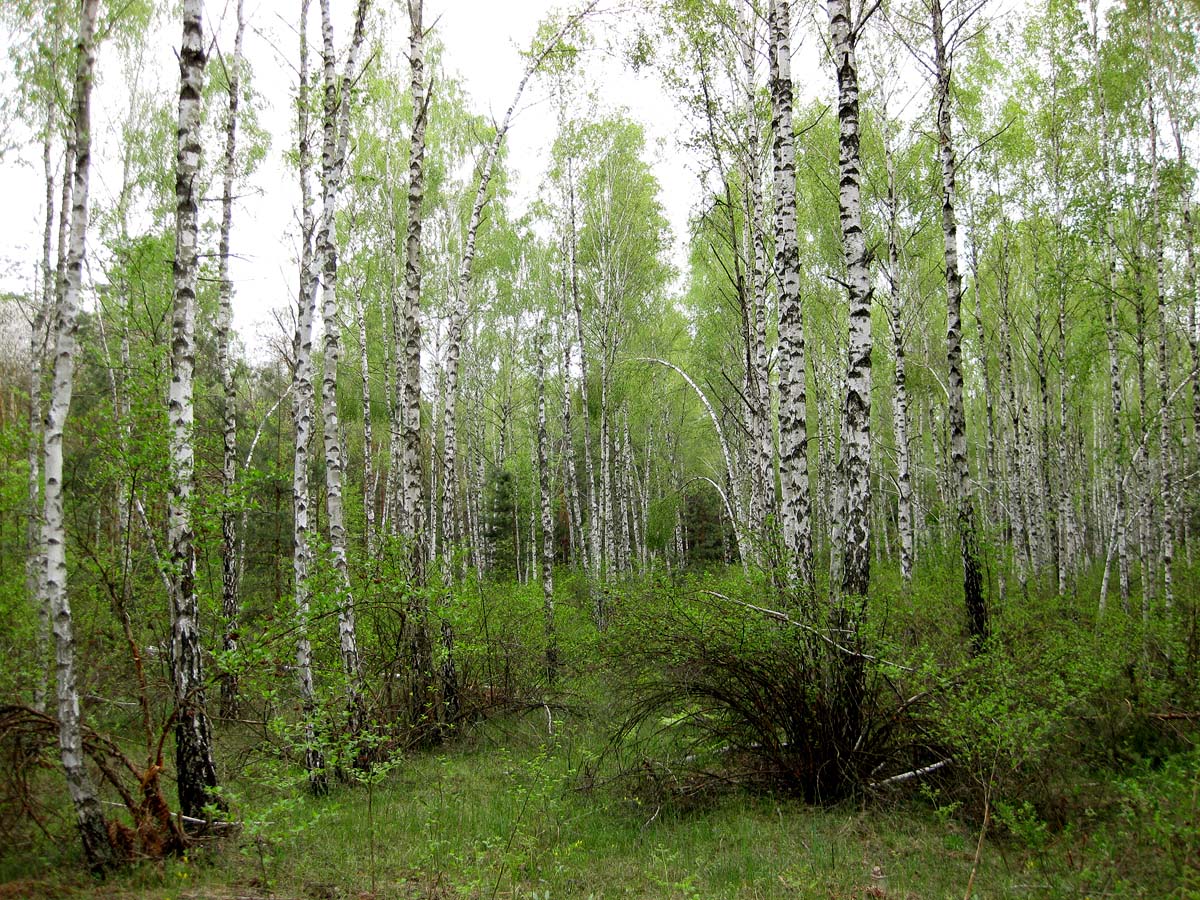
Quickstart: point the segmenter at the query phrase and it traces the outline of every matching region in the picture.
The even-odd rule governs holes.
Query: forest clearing
[[[573,5],[305,0],[13,0],[0,8],[0,188],[12,203],[0,265],[0,897],[234,898],[1200,897],[1200,280],[1194,210],[1200,142],[1200,8],[1195,0],[589,0]]]

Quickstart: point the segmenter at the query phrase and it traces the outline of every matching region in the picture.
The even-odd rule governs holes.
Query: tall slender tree
[[[201,145],[200,128],[206,60],[201,23],[202,0],[184,0],[183,13],[176,167],[176,226],[170,384],[168,411],[171,431],[169,446],[173,469],[168,510],[169,557],[172,585],[171,610],[171,659],[176,708],[175,730],[178,790],[181,813],[194,817],[203,817],[205,805],[219,801],[214,791],[218,781],[212,753],[211,730],[206,708],[195,577],[195,553],[191,506],[195,479],[193,380],[195,365],[195,333]]]
[[[233,286],[229,271],[234,184],[236,175],[236,152],[244,28],[243,0],[237,0],[237,20],[232,62],[224,63],[228,94],[219,248],[218,368],[222,386],[222,480],[223,504],[221,513],[222,607],[224,618],[223,651],[230,657],[237,649],[239,612],[239,569],[236,513],[234,498],[237,476],[237,397],[232,354]],[[238,680],[235,668],[229,668],[221,675],[221,713],[228,717],[236,716],[238,706]]]
[[[74,124],[63,178],[71,181],[69,244],[59,287],[55,321],[55,340],[53,377],[44,433],[44,477],[43,540],[46,557],[45,587],[54,636],[59,752],[85,855],[93,870],[104,871],[117,862],[100,804],[85,762],[78,690],[73,620],[67,584],[66,539],[63,503],[63,445],[66,422],[72,398],[80,295],[88,221],[89,179],[92,153],[91,100],[95,61],[95,32],[100,0],[85,0],[80,11],[72,112]]]
[[[779,380],[779,458],[784,546],[794,561],[798,580],[806,589],[811,587],[813,576],[811,506],[809,482],[804,320],[800,292],[800,270],[796,220],[794,135],[792,122],[793,88],[791,73],[791,21],[789,0],[772,0],[769,10],[770,34],[770,87],[772,115],[775,204],[775,252],[774,265],[778,294],[780,376]]]
[[[950,479],[956,513],[963,567],[964,595],[969,629],[974,648],[981,649],[988,634],[988,614],[983,589],[982,568],[973,493],[968,460],[962,354],[961,279],[958,262],[958,233],[955,207],[957,187],[957,167],[951,123],[951,84],[953,44],[946,43],[943,0],[930,0],[931,26],[933,36],[937,143],[942,185],[941,219],[944,242],[944,261],[947,298],[947,353],[951,472]],[[952,34],[961,36],[966,21],[959,19]]]

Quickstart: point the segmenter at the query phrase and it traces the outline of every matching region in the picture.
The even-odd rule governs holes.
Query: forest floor
[[[228,799],[242,826],[236,835],[195,849],[183,858],[144,863],[102,884],[81,873],[64,816],[62,841],[18,852],[0,847],[0,898],[121,898],[125,900],[332,900],[336,898],[703,898],[1188,897],[1200,896],[1199,834],[1147,847],[1134,833],[1145,828],[1116,806],[1096,812],[1088,828],[1033,826],[1019,836],[993,823],[980,843],[980,818],[926,790],[821,810],[794,800],[733,788],[690,793],[686,784],[664,785],[658,801],[646,781],[589,779],[597,742],[563,724],[549,737],[545,713],[492,722],[463,747],[417,754],[316,799],[270,778],[248,754]],[[1176,785],[1179,800],[1195,809],[1196,773]]]

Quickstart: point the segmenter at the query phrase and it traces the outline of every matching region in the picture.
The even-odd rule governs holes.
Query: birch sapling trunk
[[[1159,552],[1159,562],[1162,574],[1164,607],[1169,614],[1173,607],[1173,573],[1175,508],[1177,499],[1174,495],[1172,432],[1169,381],[1169,316],[1166,293],[1163,288],[1164,251],[1163,247],[1156,95],[1152,76],[1148,100],[1148,112],[1151,158],[1151,189],[1150,193],[1152,242],[1152,290],[1158,315],[1158,342],[1157,353],[1158,369],[1160,450],[1159,461],[1159,486],[1163,507],[1163,519]],[[1147,6],[1147,52],[1152,48],[1153,4]]]
[[[1027,596],[1028,574],[1033,568],[1031,537],[1024,516],[1025,496],[1021,474],[1021,408],[1017,401],[1012,361],[1010,293],[1009,242],[1008,222],[1003,222],[1003,242],[1000,250],[998,279],[998,290],[1000,305],[999,336],[1001,392],[1004,398],[1010,425],[1005,439],[1008,474],[1009,510],[1009,532],[1013,540],[1016,573],[1023,594]]]
[[[293,458],[293,576],[296,611],[296,663],[301,699],[305,746],[305,762],[311,790],[318,795],[326,792],[327,786],[323,753],[316,739],[316,705],[311,645],[308,633],[310,598],[308,572],[312,554],[310,539],[309,508],[309,456],[313,429],[314,395],[312,353],[312,330],[317,288],[313,254],[313,241],[315,226],[310,178],[312,159],[310,144],[308,104],[309,98],[307,27],[309,0],[301,0],[299,84],[297,108],[299,177],[301,190],[301,248],[296,332],[294,337],[293,410],[295,440]]]
[[[37,617],[36,652],[36,670],[33,692],[33,708],[39,712],[45,712],[49,686],[48,656],[51,632],[51,622],[45,587],[46,561],[43,525],[42,471],[44,448],[43,388],[50,329],[55,308],[55,279],[51,260],[55,210],[55,182],[52,165],[52,146],[55,117],[55,103],[51,100],[46,103],[45,133],[43,137],[43,163],[45,183],[45,220],[43,236],[41,280],[38,289],[40,293],[30,331],[28,479],[27,486],[28,494],[26,588]],[[64,180],[70,179],[70,173],[64,172]]]
[[[218,368],[222,389],[222,483],[223,501],[221,515],[222,607],[224,621],[223,650],[230,661],[237,650],[239,611],[237,516],[234,506],[237,470],[236,391],[232,353],[233,287],[229,274],[230,242],[236,159],[236,145],[244,27],[243,0],[237,0],[237,19],[232,66],[226,69],[228,93],[219,249]],[[236,716],[238,708],[238,679],[236,666],[227,665],[221,676],[221,712],[227,719]]]
[[[588,398],[589,376],[589,359],[583,321],[582,297],[578,282],[577,249],[577,231],[574,184],[573,159],[567,158],[567,241],[569,276],[576,337],[580,350],[580,385],[585,472],[588,503],[588,514],[585,527],[586,568],[593,583],[599,576],[600,562],[600,525],[595,466],[591,445],[591,418]],[[603,622],[602,596],[596,585],[592,584],[594,619],[598,625]]]
[[[1200,450],[1200,335],[1197,331],[1197,306],[1200,302],[1200,278],[1196,256],[1196,239],[1191,198],[1194,188],[1194,178],[1183,184],[1181,203],[1182,228],[1185,254],[1184,283],[1184,299],[1187,305],[1188,341],[1192,367],[1190,378],[1192,389],[1192,445]],[[1190,172],[1180,122],[1180,112],[1176,107],[1179,91],[1172,89],[1167,94],[1167,107],[1176,151],[1177,167],[1180,172]]]
[[[757,563],[761,557],[759,544],[768,509],[768,479],[771,457],[766,452],[766,418],[769,413],[769,394],[766,388],[765,345],[765,293],[767,288],[766,251],[763,229],[762,195],[759,182],[761,171],[759,122],[756,110],[756,91],[757,17],[746,14],[740,26],[746,130],[744,137],[746,149],[742,174],[745,221],[743,229],[746,278],[740,299],[742,307],[745,375],[743,394],[747,417],[747,455],[746,527],[754,539],[747,547]]]
[[[947,351],[952,493],[956,509],[964,576],[964,597],[972,645],[976,651],[981,650],[988,634],[988,613],[983,592],[981,560],[968,460],[962,362],[961,284],[957,254],[957,225],[955,212],[956,164],[951,127],[950,94],[951,64],[944,41],[942,0],[931,0],[937,115],[938,149],[942,180],[942,223],[947,294]]]
[[[66,542],[63,501],[63,448],[65,427],[72,396],[80,295],[88,219],[88,196],[91,153],[90,101],[95,60],[94,35],[100,0],[86,0],[81,7],[72,110],[74,125],[67,156],[74,166],[65,167],[63,178],[71,181],[69,241],[59,287],[55,315],[55,344],[52,382],[44,433],[44,472],[43,539],[45,550],[45,589],[54,639],[59,752],[87,863],[94,871],[102,872],[116,865],[115,851],[110,842],[104,816],[85,761],[76,673],[75,644],[67,581]]]
[[[202,0],[184,0],[176,168],[176,236],[174,266],[174,302],[172,320],[172,374],[169,392],[170,453],[173,467],[168,507],[169,556],[173,587],[172,608],[171,664],[177,711],[175,728],[178,792],[182,814],[202,818],[206,804],[220,803],[216,793],[217,777],[212,755],[211,730],[205,706],[205,690],[195,582],[195,553],[191,509],[195,471],[193,439],[193,377],[195,365],[195,332],[202,92],[206,60],[201,26]]]
[[[323,374],[321,391],[325,461],[326,503],[331,559],[337,583],[338,632],[342,671],[345,678],[349,734],[356,736],[362,724],[361,673],[347,555],[347,535],[344,519],[342,480],[344,462],[336,399],[337,372],[341,354],[341,332],[337,299],[338,256],[334,226],[348,143],[350,94],[364,32],[368,0],[360,0],[340,91],[336,72],[333,30],[329,0],[321,0],[324,95],[322,121],[323,141],[321,174],[322,196],[322,215],[315,248],[320,264],[320,283],[324,326],[323,349]]]
[[[371,393],[366,318],[366,301],[360,296],[356,315],[358,331],[362,388],[364,465],[363,483],[366,544],[369,557],[374,558],[378,550],[376,518],[377,474],[374,467],[374,447],[371,408]]]
[[[538,485],[542,536],[541,549],[541,580],[542,584],[546,674],[548,684],[553,686],[557,673],[557,648],[555,631],[553,584],[554,540],[554,527],[548,451],[545,386],[545,347],[547,340],[547,330],[545,326],[539,328],[537,352],[537,379],[538,401],[537,443]]]
[[[890,135],[885,132],[885,150],[888,184],[888,280],[891,306],[890,311],[891,333],[895,363],[893,406],[893,418],[897,460],[897,523],[900,546],[900,560],[902,580],[906,591],[911,590],[914,555],[914,525],[909,438],[909,417],[906,375],[906,357],[903,303],[900,285],[899,226],[899,203],[896,184],[895,162],[888,139]]]
[[[841,594],[846,598],[865,599],[870,585],[870,449],[871,331],[871,291],[866,243],[862,226],[859,103],[859,90],[855,55],[856,27],[852,19],[850,0],[830,0],[832,50],[838,81],[839,153],[839,208],[849,301],[848,363],[842,421],[841,464],[845,502],[843,529],[843,556]]]
[[[779,459],[781,490],[781,513],[785,550],[790,560],[794,560],[796,585],[810,591],[813,579],[811,506],[809,485],[806,392],[805,341],[799,281],[799,252],[797,236],[795,186],[795,157],[792,120],[793,88],[790,63],[790,0],[772,0],[769,11],[770,33],[770,89],[772,105],[773,158],[775,202],[775,248],[774,267],[778,290],[780,376],[779,381]]]
[[[573,551],[577,554],[575,561],[582,557],[585,570],[587,565],[587,552],[585,543],[579,483],[574,450],[572,419],[572,396],[570,371],[572,355],[572,343],[569,337],[569,326],[567,322],[566,301],[564,296],[563,319],[561,325],[561,333],[563,337],[562,372],[562,411],[564,456],[567,486],[567,495],[571,517]]]
[[[1156,581],[1150,570],[1148,554],[1153,543],[1154,525],[1154,498],[1151,491],[1148,454],[1142,454],[1137,460],[1135,472],[1141,498],[1138,512],[1139,530],[1138,547],[1142,592],[1142,616],[1144,622],[1148,622],[1152,603],[1155,595]],[[1144,296],[1139,292],[1134,298],[1136,379],[1138,395],[1138,422],[1149,423],[1149,400],[1146,381],[1146,313]]]

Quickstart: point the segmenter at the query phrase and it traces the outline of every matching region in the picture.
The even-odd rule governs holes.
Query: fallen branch
[[[949,764],[951,760],[942,760],[930,765],[893,776],[887,778],[877,782],[868,783],[868,788],[875,789],[902,783],[931,773],[940,769]]]

